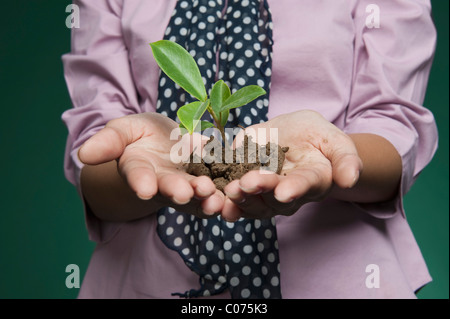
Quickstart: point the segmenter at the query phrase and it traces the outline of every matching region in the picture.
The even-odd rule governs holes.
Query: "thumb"
[[[362,161],[358,154],[356,146],[348,135],[343,133],[337,135],[334,141],[330,141],[325,145],[321,146],[322,151],[326,157],[330,160],[332,167],[332,174],[333,180],[340,188],[352,188],[357,182],[363,167]]]
[[[130,121],[125,118],[122,118],[109,121],[106,126],[90,138],[82,145],[78,152],[78,157],[84,164],[95,165],[107,162],[119,158],[124,151],[126,146],[132,143],[141,137],[141,135],[137,136],[133,136]]]

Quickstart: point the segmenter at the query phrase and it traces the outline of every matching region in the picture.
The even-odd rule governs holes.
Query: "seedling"
[[[230,109],[241,107],[267,93],[264,89],[256,85],[249,85],[242,88],[231,94],[230,89],[224,81],[220,80],[215,83],[212,88],[209,97],[208,95],[198,66],[193,57],[183,47],[176,43],[168,40],[160,40],[150,44],[156,62],[164,73],[188,93],[198,100],[180,107],[176,113],[180,121],[180,128],[184,129],[190,134],[199,129],[198,125],[200,125],[200,131],[213,127],[217,128],[220,132],[224,142],[226,142],[224,128],[228,119]],[[201,120],[202,116],[207,111],[210,113],[215,123]]]

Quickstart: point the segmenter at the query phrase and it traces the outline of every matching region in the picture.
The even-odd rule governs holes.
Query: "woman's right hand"
[[[206,176],[196,177],[186,173],[182,163],[175,163],[169,158],[172,147],[179,141],[170,139],[172,131],[178,129],[178,124],[167,117],[157,113],[142,113],[127,116],[110,121],[106,126],[83,144],[78,153],[79,158],[84,164],[91,165],[103,164],[116,160],[118,173],[126,182],[129,187],[141,201],[149,202],[150,206],[158,209],[165,206],[171,206],[178,210],[204,218],[208,218],[220,212],[223,207],[225,197],[220,191],[216,190],[214,183]]]

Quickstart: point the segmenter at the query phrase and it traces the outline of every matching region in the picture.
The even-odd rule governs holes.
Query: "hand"
[[[281,174],[263,174],[258,171],[250,171],[239,180],[235,180],[226,186],[225,191],[227,198],[221,215],[227,220],[236,220],[241,217],[250,218],[268,218],[278,215],[293,215],[303,204],[314,201],[320,201],[328,195],[334,184],[341,188],[350,188],[355,185],[359,177],[359,173],[362,169],[362,162],[358,155],[356,148],[351,138],[316,112],[305,110],[279,116],[267,122],[251,126],[253,130],[249,130],[257,133],[259,129],[278,128],[278,144],[283,147],[289,147]],[[236,143],[243,138],[243,134],[236,136]],[[258,134],[252,136],[254,140],[258,142]]]
[[[178,129],[178,124],[165,116],[157,113],[143,113],[141,114],[131,115],[111,121],[101,130],[87,141],[79,150],[79,158],[84,164],[95,165],[117,160],[117,169],[119,173],[141,200],[149,201],[150,207],[158,207],[171,206],[182,211],[204,218],[213,216],[222,209],[225,197],[221,192],[217,191],[212,181],[205,176],[197,177],[187,174],[183,167],[183,163],[173,163],[170,158],[171,148],[179,141],[170,139],[171,132]]]

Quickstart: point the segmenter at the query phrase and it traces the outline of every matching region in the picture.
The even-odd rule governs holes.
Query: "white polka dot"
[[[270,239],[272,236],[272,231],[270,229],[266,229],[264,233],[265,237],[268,239]]]
[[[251,273],[251,268],[248,266],[244,266],[242,269],[242,273],[247,276]]]
[[[253,251],[253,247],[250,245],[245,245],[243,248],[243,252],[247,254],[249,254]]]
[[[250,232],[252,227],[250,223],[245,226],[245,230],[248,234]]]
[[[211,267],[212,272],[214,273],[218,273],[220,271],[220,267],[216,264],[213,264]]]
[[[186,225],[184,228],[184,233],[187,235],[189,233],[190,229],[190,225]]]
[[[233,253],[232,260],[234,263],[239,263],[241,260],[241,256],[239,254],[235,253],[234,255]]]
[[[166,222],[166,217],[163,215],[162,215],[158,217],[158,222],[161,226],[162,225]]]
[[[224,258],[224,251],[223,250],[219,250],[218,254],[217,255],[220,260],[223,260]]]
[[[253,56],[253,51],[249,50],[247,50],[244,52],[245,56],[249,58]]]
[[[215,21],[215,17],[211,15],[207,17],[207,21],[210,23],[214,23]]]
[[[198,27],[201,31],[202,30],[206,28],[206,24],[204,22],[200,22],[198,25]]]
[[[257,249],[260,253],[261,252],[264,250],[264,244],[260,242],[260,243],[257,244]]]
[[[221,283],[225,283],[226,282],[226,278],[223,276],[219,276],[217,281]]]
[[[190,249],[188,248],[184,248],[182,251],[182,252],[184,255],[188,255],[190,253]]]
[[[255,287],[259,287],[261,284],[262,283],[261,278],[257,277],[253,279],[253,284]]]
[[[247,125],[251,125],[252,123],[251,118],[249,116],[245,116],[244,119],[244,123]]]
[[[278,277],[274,276],[273,278],[272,276],[271,282],[270,280],[272,286],[277,286],[279,285],[279,281]]]
[[[200,5],[199,10],[201,13],[206,13],[207,12],[207,8],[205,6],[201,6]]]
[[[199,258],[199,260],[200,264],[205,265],[207,263],[207,259],[205,255],[201,255]]]
[[[244,86],[246,83],[245,79],[241,77],[239,77],[237,81],[238,84],[242,86]]]
[[[261,272],[263,275],[267,275],[268,273],[268,268],[266,266],[262,266],[261,268]]]
[[[184,216],[183,215],[179,215],[176,220],[176,223],[179,224],[183,223],[184,219]]]
[[[275,261],[275,257],[274,253],[270,252],[272,253],[270,253],[267,255],[267,259],[269,262],[273,262]]]
[[[239,285],[239,281],[240,282],[238,277],[232,277],[230,280],[230,285],[235,287]]]
[[[236,62],[236,66],[240,68],[241,67],[244,65],[244,61],[242,59],[238,59]]]
[[[235,242],[241,242],[243,238],[241,234],[237,233],[234,235],[234,239],[237,241]]]
[[[173,227],[168,227],[166,230],[166,235],[170,236],[171,235],[172,235],[174,231]]]
[[[210,240],[208,240],[205,245],[205,246],[208,251],[212,251],[214,247],[214,243]]]
[[[174,22],[176,25],[180,25],[182,23],[183,19],[180,17],[176,17],[178,18],[175,18]]]
[[[248,298],[250,295],[250,290],[246,288],[242,290],[241,293],[241,297],[244,298]]]
[[[214,41],[215,36],[212,32],[208,32],[206,35],[207,39],[212,41],[213,39]]]
[[[216,225],[215,224],[212,228],[212,231],[213,235],[218,236],[219,236],[220,232],[220,228]]]
[[[234,46],[235,46],[236,49],[241,49],[243,47],[243,43],[238,41],[239,42],[236,42]]]
[[[257,116],[258,114],[257,110],[255,108],[251,108],[250,110],[253,116]]]
[[[180,7],[183,8],[187,8],[188,6],[188,2],[187,1],[183,1],[180,3]]]
[[[188,31],[187,30],[186,28],[181,28],[180,31],[180,35],[185,36],[186,36]]]
[[[204,39],[200,39],[197,41],[197,45],[200,47],[201,47],[205,46],[205,42],[206,43]]]
[[[173,244],[174,242],[174,245],[178,247],[179,246],[182,244],[182,239],[179,237],[178,237],[174,240]]]
[[[226,226],[231,229],[233,229],[235,225],[234,223],[230,222],[226,222]]]
[[[263,295],[265,299],[268,299],[270,296],[270,291],[268,289],[264,289],[263,291]]]
[[[251,22],[251,18],[250,17],[246,17],[241,21],[245,24],[250,24]]]
[[[261,109],[265,106],[264,105],[262,100],[259,100],[256,102],[256,106],[260,109]]]
[[[250,41],[252,38],[250,34],[246,33],[245,35],[244,33],[244,39],[248,41]]]
[[[234,28],[233,31],[236,35],[237,34],[241,32],[242,31],[242,27],[240,26],[238,26]]]
[[[230,241],[225,241],[223,245],[224,249],[226,250],[230,250],[232,247],[232,245]]]

